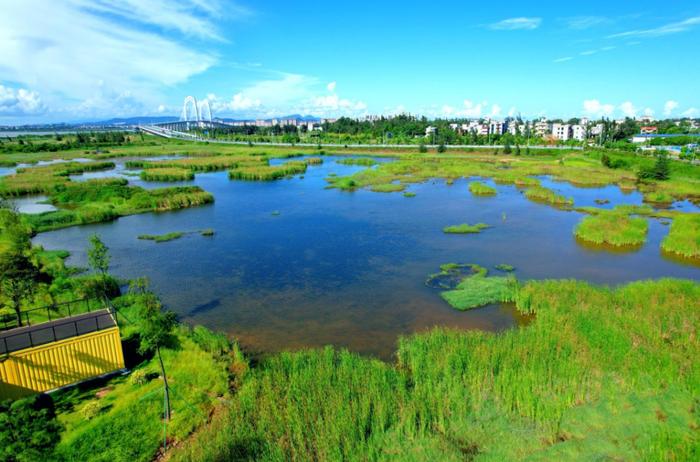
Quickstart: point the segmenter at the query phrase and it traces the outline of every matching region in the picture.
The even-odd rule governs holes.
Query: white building
[[[553,137],[557,139],[563,141],[568,141],[571,137],[571,125],[567,124],[554,123],[552,124],[551,133]]]
[[[572,138],[578,141],[584,141],[586,137],[586,129],[585,125],[578,124],[580,125],[573,125],[571,128],[571,132]]]
[[[425,130],[425,137],[429,137],[437,132],[437,127],[432,126],[428,126]]]
[[[540,137],[544,137],[545,135],[550,134],[550,129],[551,131],[550,125],[547,121],[547,120],[543,118],[535,123],[534,125],[534,129],[536,136]]]
[[[490,120],[488,125],[488,129],[490,134],[497,135],[502,135],[504,130],[504,123],[500,121],[492,120]]]

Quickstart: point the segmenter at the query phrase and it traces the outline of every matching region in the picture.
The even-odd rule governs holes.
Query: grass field
[[[610,211],[601,211],[593,215],[585,216],[576,227],[574,231],[576,238],[582,241],[598,245],[608,245],[616,247],[633,247],[640,246],[645,243],[648,230],[648,222],[646,218],[640,217],[634,217],[618,210]]]
[[[695,335],[700,324],[700,285],[690,281],[661,280],[634,283],[612,290],[574,281],[529,282],[519,289],[515,298],[519,310],[534,317],[527,326],[497,334],[439,329],[400,340],[395,366],[330,348],[275,355],[253,369],[235,397],[228,412],[196,435],[192,442],[174,453],[175,461],[272,460],[592,460],[692,460],[699,444],[697,391],[700,387],[699,344]]]
[[[669,253],[683,257],[700,261],[700,214],[684,214],[676,215],[669,230],[669,234],[663,240],[661,246],[662,250]]]

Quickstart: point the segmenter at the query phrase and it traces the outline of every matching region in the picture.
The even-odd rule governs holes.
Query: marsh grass
[[[496,189],[485,184],[481,182],[475,181],[469,182],[469,190],[473,195],[478,196],[494,196],[498,193]]]
[[[700,285],[692,281],[666,280],[636,282],[614,289],[574,281],[532,281],[519,288],[515,297],[518,309],[532,317],[527,326],[498,333],[436,329],[424,334],[400,338],[395,367],[342,350],[323,349],[273,355],[252,369],[233,399],[227,414],[216,420],[173,454],[173,461],[284,460],[579,460],[692,460],[697,447],[698,409],[696,392],[700,387],[697,358],[700,350],[695,334],[700,325]]]
[[[34,194],[47,194],[57,187],[63,186],[70,183],[69,176],[81,174],[85,172],[108,170],[113,169],[116,165],[112,162],[67,162],[41,166],[18,168],[15,174],[0,177],[0,197],[5,197],[20,196]]]
[[[600,210],[597,214],[593,215],[585,216],[574,229],[574,233],[577,239],[591,244],[602,245],[608,245],[616,247],[638,247],[644,244],[648,231],[648,222],[646,218],[638,217],[634,217],[618,209],[611,211]]]
[[[308,157],[304,159],[304,162],[308,165],[319,165],[323,164],[323,159],[319,157]]]
[[[194,172],[191,170],[183,168],[164,167],[160,168],[151,168],[145,169],[141,172],[140,176],[142,180],[147,181],[163,182],[170,181],[188,181],[194,179]]]
[[[408,192],[404,192],[403,196],[409,198],[415,197],[416,195],[416,193],[407,191]]]
[[[211,228],[208,228],[200,230],[200,234],[201,236],[210,237],[215,235],[215,230]]]
[[[700,262],[700,214],[694,213],[680,214],[674,217],[667,236],[662,240],[661,247],[662,251],[675,255],[691,259]]]
[[[481,231],[490,227],[489,225],[482,223],[477,223],[472,225],[464,223],[464,224],[455,225],[447,226],[443,228],[443,232],[449,234],[473,234],[480,233]]]
[[[140,240],[150,240],[159,243],[166,242],[178,239],[182,237],[187,233],[184,232],[172,232],[164,234],[158,235],[144,234],[137,237]]]
[[[108,221],[127,215],[150,212],[161,212],[209,204],[214,201],[213,195],[196,186],[185,186],[162,188],[147,190],[139,187],[129,186],[125,179],[99,179],[65,184],[57,187],[50,193],[49,200],[60,210],[33,215],[27,215],[26,219],[35,231],[39,232],[71,226]]]
[[[388,183],[386,184],[380,184],[372,185],[370,188],[371,191],[376,192],[388,193],[395,192],[399,192],[405,190],[406,186],[402,184],[398,183]]]
[[[357,158],[352,158],[340,159],[336,161],[336,163],[344,165],[361,166],[365,166],[370,167],[378,164],[377,160],[367,157],[361,157]]]
[[[494,268],[499,271],[506,272],[512,272],[515,270],[514,266],[507,264],[497,264],[499,265],[495,265]]]
[[[535,186],[525,190],[524,195],[529,199],[535,202],[543,203],[560,207],[572,207],[574,202],[572,198],[567,198],[562,195],[556,193],[550,189],[540,186]]]
[[[135,160],[126,162],[126,167],[131,169],[140,168],[148,169],[165,168],[174,168],[187,169],[196,172],[209,172],[218,171],[241,167],[253,166],[268,165],[268,158],[265,156],[234,156],[221,155],[217,156],[208,156],[188,157],[177,159],[147,161],[145,160]]]
[[[229,171],[229,178],[235,180],[258,181],[271,181],[297,174],[304,173],[307,168],[307,163],[299,161],[291,161],[281,164],[272,166],[268,165],[241,167]]]

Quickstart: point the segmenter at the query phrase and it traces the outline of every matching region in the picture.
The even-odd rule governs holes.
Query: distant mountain
[[[148,124],[172,122],[178,121],[179,117],[169,116],[137,116],[139,117],[119,118],[115,118],[107,120],[95,122],[85,123],[85,125],[114,126],[123,125],[132,126],[130,125]]]

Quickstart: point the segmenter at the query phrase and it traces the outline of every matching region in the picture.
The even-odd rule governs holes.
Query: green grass
[[[93,389],[79,387],[59,392],[53,396],[58,408],[59,421],[65,426],[56,453],[58,460],[131,461],[152,461],[162,443],[163,431],[163,387],[158,362],[155,358],[144,361],[131,373],[139,379],[121,377],[111,380],[98,396]],[[181,326],[176,330],[176,346],[163,350],[163,358],[171,387],[172,418],[167,427],[169,444],[184,440],[196,428],[206,423],[209,417],[229,396],[229,388],[241,379],[247,367],[236,345],[231,345],[223,335],[212,333],[200,326],[192,329]],[[131,321],[121,332],[130,337],[138,332],[138,319],[134,309],[141,302],[139,296],[125,296],[115,302]]]
[[[667,253],[696,260],[700,260],[700,214],[679,214],[674,217],[667,236],[663,240],[661,244],[662,250]]]
[[[200,235],[207,237],[210,237],[215,235],[215,230],[211,228],[207,228],[207,229],[200,230]]]
[[[608,211],[600,210],[597,214],[586,216],[581,220],[574,230],[575,237],[584,242],[599,245],[608,245],[616,247],[637,247],[644,244],[648,231],[648,223],[646,218],[638,217],[633,217],[617,209],[613,211]]]
[[[308,165],[319,165],[323,164],[323,159],[319,157],[308,157],[304,159],[304,162]]]
[[[36,232],[44,231],[77,225],[109,221],[122,216],[148,212],[160,212],[197,206],[212,203],[214,199],[212,195],[196,186],[162,188],[149,190],[128,185],[125,179],[100,179],[66,184],[55,188],[49,196],[50,202],[60,210],[31,215],[26,215],[26,219]]]
[[[480,233],[482,230],[490,227],[489,225],[482,223],[477,223],[472,225],[464,223],[466,224],[453,225],[442,228],[444,233],[453,234],[469,234]]]
[[[69,175],[77,175],[87,172],[113,169],[116,165],[112,162],[66,162],[42,166],[22,168],[18,168],[15,174],[0,177],[0,197],[8,197],[50,193],[56,188],[70,184]]]
[[[151,240],[157,243],[166,242],[178,239],[182,237],[187,233],[183,232],[171,232],[166,234],[156,235],[147,234],[139,235],[137,238],[141,240]]]
[[[386,184],[380,184],[372,185],[370,189],[374,192],[380,192],[384,193],[399,192],[404,190],[406,186],[402,184],[388,183]]]
[[[507,264],[499,264],[494,266],[495,269],[504,272],[512,272],[516,269],[511,265]]]
[[[270,181],[305,172],[307,167],[306,162],[294,161],[290,161],[282,164],[271,166],[267,165],[243,167],[237,168],[229,171],[229,178],[235,180],[258,181]]]
[[[561,207],[573,206],[573,198],[568,198],[556,193],[550,189],[540,186],[535,186],[525,190],[525,197],[533,201]]]
[[[336,163],[344,165],[363,166],[373,166],[379,163],[375,160],[368,157],[361,157],[357,158],[350,158],[337,160]]]
[[[194,179],[194,172],[191,170],[183,168],[163,167],[159,168],[148,168],[143,170],[140,175],[141,179],[145,181],[154,181],[158,182],[173,181],[186,181]]]
[[[330,348],[274,355],[252,369],[231,403],[230,409],[173,454],[173,461],[270,460],[411,460],[416,461],[451,460],[693,460],[697,454],[699,416],[696,390],[700,389],[699,348],[695,333],[700,326],[700,285],[691,281],[663,280],[638,282],[611,289],[574,281],[532,281],[517,290],[516,307],[531,318],[527,326],[498,333],[441,329],[400,339],[395,366]]]
[[[415,197],[416,195],[416,193],[407,191],[408,192],[404,192],[403,196],[409,198]]]
[[[481,182],[473,181],[469,183],[469,190],[473,195],[480,196],[494,196],[498,193],[496,189],[485,184]]]

